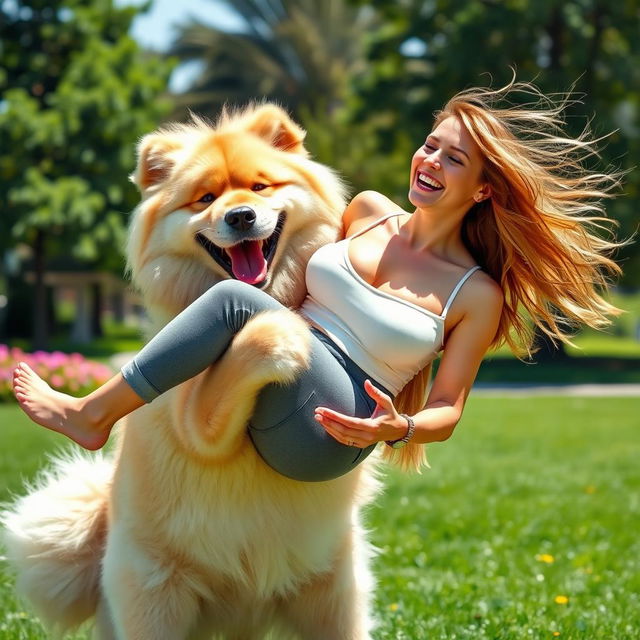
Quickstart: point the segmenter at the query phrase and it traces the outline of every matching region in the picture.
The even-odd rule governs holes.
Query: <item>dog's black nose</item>
[[[256,220],[256,214],[254,210],[247,206],[241,206],[228,211],[225,215],[225,222],[234,229],[241,231],[246,231],[252,227]]]

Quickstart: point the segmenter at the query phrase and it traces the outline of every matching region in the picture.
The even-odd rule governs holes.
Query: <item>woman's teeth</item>
[[[444,186],[434,179],[422,173],[418,173],[417,177],[417,181],[419,186],[425,189],[433,191],[442,189]]]

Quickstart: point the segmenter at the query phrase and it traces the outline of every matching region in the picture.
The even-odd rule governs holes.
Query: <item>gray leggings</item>
[[[311,329],[311,365],[291,385],[269,384],[261,390],[249,427],[249,434],[257,450],[267,464],[285,476],[301,481],[325,481],[347,473],[370,454],[375,445],[362,449],[341,444],[328,434],[314,419],[315,407],[325,406],[345,414],[360,417],[370,417],[376,405],[363,389],[364,379],[371,378],[355,364],[324,333]],[[162,329],[122,370],[123,378],[146,402],[150,402],[161,393],[201,372],[221,357],[234,337],[253,315],[262,311],[284,309],[281,304],[257,288],[235,280],[227,280],[213,286]],[[377,387],[388,394],[386,389],[372,380]]]

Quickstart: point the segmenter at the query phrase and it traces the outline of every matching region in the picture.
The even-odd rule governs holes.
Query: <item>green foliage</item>
[[[566,113],[568,133],[577,135],[590,120],[595,136],[608,135],[599,169],[617,168],[629,171],[640,153],[640,93],[632,89],[640,85],[640,15],[637,1],[606,3],[599,0],[511,0],[504,2],[481,0],[350,0],[322,3],[293,0],[277,3],[266,0],[231,1],[223,3],[243,18],[246,28],[240,33],[228,33],[218,28],[194,24],[184,29],[173,50],[183,61],[200,60],[204,69],[190,90],[180,97],[181,106],[195,109],[265,97],[275,99],[291,109],[309,131],[308,146],[317,158],[341,171],[355,189],[375,188],[404,203],[409,159],[431,125],[433,113],[455,92],[473,85],[502,85],[509,81],[514,67],[519,80],[535,81],[547,95],[573,89],[583,102],[570,105]],[[630,238],[637,229],[637,210],[640,198],[640,173],[629,172],[619,197],[608,204],[608,214],[622,223],[620,238]],[[624,264],[626,285],[640,285],[640,248],[630,243],[618,256]]]
[[[329,113],[318,113],[314,115],[307,109],[301,109],[300,118],[307,132],[306,144],[316,160],[337,169],[344,176],[351,189],[352,194],[369,189],[374,189],[386,194],[401,206],[405,202],[408,191],[408,176],[410,159],[413,152],[411,140],[406,136],[398,135],[394,151],[383,153],[379,147],[379,135],[385,126],[385,120],[374,114],[362,121],[354,121],[347,108],[341,108]],[[399,175],[404,177],[404,181],[398,180]]]
[[[326,2],[303,0],[284,0],[277,2],[266,0],[220,0],[219,4],[238,15],[246,26],[241,32],[228,32],[216,27],[195,23],[182,28],[172,52],[183,61],[199,61],[204,63],[204,69],[189,91],[178,97],[180,105],[217,112],[225,103],[238,104],[264,98],[284,104],[297,115],[303,107],[313,115],[327,113],[340,106],[349,95],[352,78],[365,67],[363,39],[367,29],[371,26],[370,13],[356,10],[345,0]]]
[[[595,136],[611,134],[603,145],[601,169],[610,166],[630,171],[619,197],[608,205],[609,215],[622,223],[620,237],[627,238],[638,229],[638,209],[640,197],[640,173],[632,170],[640,153],[640,41],[637,36],[640,25],[638,1],[604,3],[600,0],[511,0],[504,2],[481,0],[374,0],[351,0],[354,5],[374,6],[383,27],[371,35],[368,70],[356,79],[360,115],[365,118],[372,110],[387,115],[388,125],[381,136],[381,145],[394,148],[398,134],[409,135],[417,146],[431,125],[432,115],[454,93],[471,86],[504,85],[511,79],[513,66],[519,80],[534,81],[547,95],[573,88],[581,102],[568,107],[566,124],[569,133],[577,135],[589,120]],[[637,243],[626,247],[618,256],[624,263],[625,283],[640,286],[640,250]]]
[[[391,123],[387,116],[373,109],[364,114],[357,110],[358,99],[354,90],[355,80],[367,70],[366,50],[371,31],[376,32],[380,25],[371,10],[352,8],[347,0],[324,2],[292,0],[276,3],[265,0],[234,2],[224,0],[222,4],[242,18],[246,26],[244,31],[231,33],[217,27],[194,23],[182,29],[172,51],[184,62],[195,60],[204,63],[204,69],[191,88],[177,98],[180,105],[197,111],[216,112],[225,104],[242,104],[252,100],[269,99],[285,105],[308,131],[307,146],[317,160],[335,168],[344,176],[354,192],[374,187],[403,202],[408,189],[406,175],[412,150],[410,139],[400,134],[395,140],[395,149],[380,149],[381,134]]]
[[[32,245],[38,230],[46,231],[46,251],[52,256],[60,253],[121,270],[125,215],[135,204],[136,194],[125,178],[134,166],[134,146],[138,137],[154,127],[171,106],[163,94],[172,63],[143,53],[127,33],[138,8],[116,8],[110,0],[41,2],[30,0],[0,4],[0,91],[0,178],[4,184],[0,194],[2,212],[0,241],[5,247],[21,241]]]

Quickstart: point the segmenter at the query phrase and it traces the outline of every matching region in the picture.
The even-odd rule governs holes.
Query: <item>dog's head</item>
[[[346,190],[331,169],[309,159],[303,144],[305,132],[280,108],[269,103],[234,112],[225,111],[214,125],[194,116],[190,123],[170,125],[143,138],[138,149],[138,165],[132,178],[141,191],[142,199],[131,221],[128,248],[128,262],[132,277],[150,308],[166,317],[176,314],[218,280],[235,278],[263,289],[288,306],[298,306],[305,294],[304,273],[309,256],[320,246],[337,238]]]

